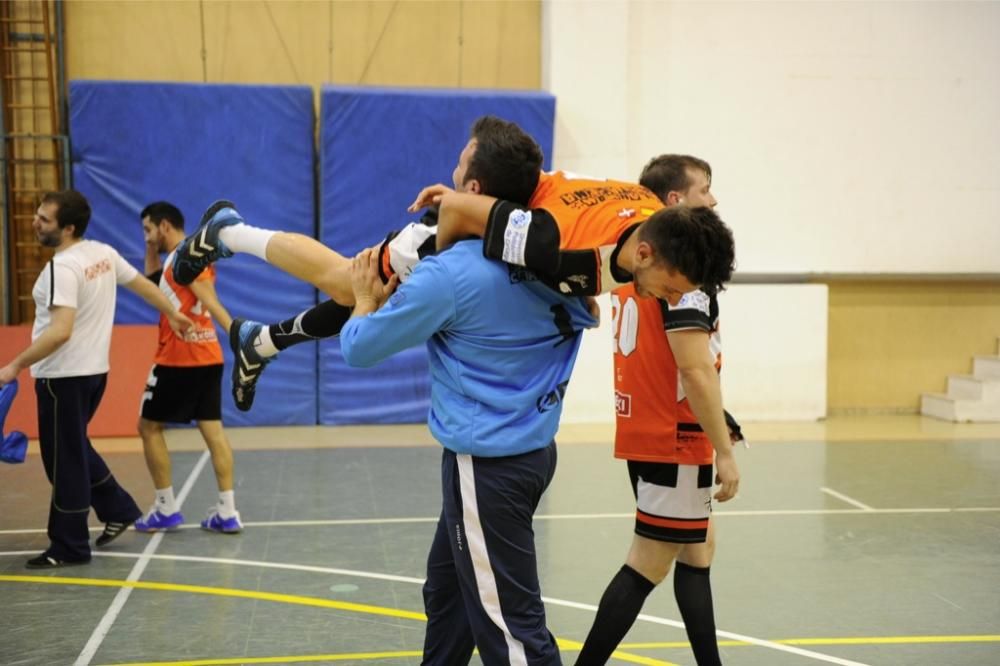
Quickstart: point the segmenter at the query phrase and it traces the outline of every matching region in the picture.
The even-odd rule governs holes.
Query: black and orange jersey
[[[165,316],[161,314],[159,320],[159,340],[154,362],[159,365],[178,367],[193,367],[215,365],[223,363],[223,356],[211,314],[189,287],[178,284],[173,272],[173,266],[176,256],[176,251],[168,255],[159,279],[159,288],[178,311],[186,315],[195,324],[181,338],[177,337],[170,328]],[[196,278],[196,281],[206,281],[214,285],[216,274],[214,266],[210,265]]]
[[[716,298],[699,291],[685,294],[676,307],[654,298],[639,297],[632,284],[612,292],[612,314],[615,337],[614,359],[616,415],[615,457],[628,460],[703,465],[713,463],[713,446],[692,411],[684,393],[675,359],[666,334],[671,331],[702,330],[710,334],[710,345],[716,359],[716,367],[721,368],[721,348],[718,327],[718,306]]]
[[[509,202],[498,201],[491,211],[484,237],[484,255],[527,268],[562,293],[577,295],[596,295],[630,282],[633,277],[615,266],[616,252],[630,231],[664,205],[650,190],[634,183],[578,177],[562,172],[542,173],[527,210]]]

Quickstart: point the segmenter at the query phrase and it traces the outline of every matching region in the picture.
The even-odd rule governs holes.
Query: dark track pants
[[[427,577],[423,593],[428,622],[422,663],[438,666],[452,666],[468,663],[475,645],[485,666],[561,664],[558,648],[546,625],[538,578],[532,520],[541,496],[553,477],[556,465],[556,444],[521,455],[499,458],[472,457],[444,450],[442,461],[443,508],[428,558]]]
[[[93,448],[86,432],[88,425],[99,405],[106,386],[107,374],[63,378],[38,378],[35,385],[42,461],[47,475],[53,487],[47,531],[51,542],[47,553],[60,560],[77,560],[90,558],[89,534],[87,525],[88,513],[92,505],[100,521],[132,521],[142,515],[140,510],[130,495],[118,484],[102,458]]]

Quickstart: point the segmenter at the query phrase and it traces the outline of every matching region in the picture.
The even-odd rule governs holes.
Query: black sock
[[[709,568],[700,568],[677,562],[674,574],[674,588],[675,596],[696,661],[699,666],[721,666],[721,659],[718,650],[712,596],[709,573]]]
[[[625,564],[610,582],[601,599],[593,625],[576,662],[577,666],[606,664],[612,653],[627,633],[638,615],[647,596],[656,585]]]
[[[343,326],[350,317],[352,311],[351,307],[341,305],[332,300],[328,300],[313,307],[301,313],[295,317],[269,327],[269,332],[272,342],[279,351],[299,343],[332,337],[339,334]]]

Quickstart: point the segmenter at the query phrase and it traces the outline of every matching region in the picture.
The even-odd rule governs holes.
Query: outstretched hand
[[[395,290],[399,282],[398,276],[394,274],[387,284],[383,283],[378,270],[378,253],[373,247],[362,251],[353,258],[351,268],[351,285],[355,298],[355,315],[369,313],[378,310]]]
[[[417,196],[414,202],[407,209],[409,213],[414,213],[423,208],[440,204],[442,197],[446,194],[455,191],[450,187],[440,183],[423,188]]]

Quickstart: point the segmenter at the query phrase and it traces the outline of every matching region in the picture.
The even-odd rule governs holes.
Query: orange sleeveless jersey
[[[531,269],[544,283],[567,295],[598,295],[630,281],[632,276],[614,266],[613,255],[628,232],[664,206],[653,193],[640,185],[618,181],[577,178],[563,172],[542,173],[527,209],[510,202],[498,201],[491,210],[484,234],[484,256]]]
[[[544,209],[553,217],[559,232],[559,249],[563,251],[588,251],[594,254],[581,265],[578,257],[572,267],[564,269],[570,274],[577,273],[579,279],[585,275],[599,282],[585,293],[603,293],[627,282],[617,279],[612,269],[611,257],[625,231],[642,222],[663,206],[662,202],[649,190],[637,184],[620,181],[577,177],[562,171],[541,174],[539,183],[529,203],[529,207]]]
[[[716,353],[717,367],[721,364],[717,327],[717,306],[714,299],[700,292],[687,293],[678,306],[670,309],[658,299],[638,297],[632,284],[612,292],[612,313],[615,336],[614,358],[616,415],[615,457],[629,460],[697,465],[712,464],[714,453],[710,440],[702,431],[683,393],[676,363],[666,335],[667,330],[701,329],[710,332],[712,350]]]
[[[154,360],[157,365],[184,367],[216,365],[223,363],[223,356],[211,315],[189,288],[176,283],[173,274],[173,252],[166,260],[159,284],[160,289],[177,309],[192,320],[194,327],[187,332],[183,340],[177,337],[170,328],[165,316],[160,315],[158,348]],[[215,268],[210,264],[195,281],[215,281]]]
[[[529,208],[543,208],[555,218],[560,234],[560,250],[596,249],[607,246],[614,247],[625,230],[646,219],[657,210],[663,208],[663,204],[652,192],[637,184],[611,180],[600,180],[573,177],[564,172],[543,173],[529,203]]]

